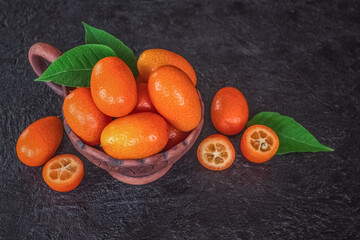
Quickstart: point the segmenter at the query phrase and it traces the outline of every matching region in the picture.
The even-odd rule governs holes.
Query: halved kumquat
[[[242,137],[241,142],[241,149],[243,156],[247,159],[252,162],[258,163],[262,163],[267,161],[271,159],[276,153],[278,149],[279,145],[279,141],[278,137],[274,131],[268,127],[263,125],[254,125],[248,128],[247,128]]]
[[[198,148],[197,152],[197,156],[199,161],[204,167],[209,169],[218,171],[226,169],[232,165],[234,161],[235,157],[235,152],[234,148],[232,144],[228,138],[222,135],[218,134],[214,134],[209,136],[201,142]]]
[[[45,181],[53,190],[61,192],[67,192],[72,190],[76,188],[80,183],[82,179],[84,174],[84,170],[82,162],[79,158],[73,155],[69,154],[63,154],[65,155],[60,155],[53,158],[46,163],[43,169],[43,177]]]

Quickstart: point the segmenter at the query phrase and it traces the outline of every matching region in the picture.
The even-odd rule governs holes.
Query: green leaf
[[[116,56],[115,52],[110,48],[106,46],[98,44],[91,44],[87,45],[82,45],[74,48],[66,52],[60,56],[57,60],[53,62],[39,78],[35,79],[35,81],[40,81],[47,82],[51,81],[56,83],[60,85],[74,87],[89,87],[92,70],[94,66],[100,59],[111,56]]]
[[[137,60],[132,50],[128,47],[121,41],[112,35],[102,30],[93,27],[83,22],[82,22],[84,26],[85,30],[85,40],[86,44],[102,44],[107,46],[111,48],[115,51],[116,55],[125,62],[132,72],[135,78],[137,77],[138,73],[137,64]]]
[[[248,127],[252,125],[258,125],[256,124],[264,125],[270,128],[278,135],[279,139],[279,148],[277,154],[281,155],[293,152],[319,152],[334,151],[334,150],[319,143],[317,139],[307,130],[303,126],[298,123],[292,118],[285,116],[280,115],[279,113],[273,112],[262,112],[255,115],[247,124]]]

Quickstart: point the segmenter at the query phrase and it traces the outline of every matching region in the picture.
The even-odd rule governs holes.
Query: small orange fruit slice
[[[262,163],[267,161],[271,159],[276,153],[278,149],[279,145],[279,141],[278,137],[274,131],[268,127],[261,125],[254,125],[248,128],[247,128],[242,137],[241,142],[241,149],[243,156],[247,159],[252,162],[258,163]]]
[[[60,155],[53,158],[46,163],[43,169],[43,177],[45,181],[53,190],[61,192],[67,192],[72,190],[76,188],[80,183],[82,179],[84,174],[84,170],[82,162],[79,158],[73,155],[69,154],[63,154],[65,155]]]
[[[235,152],[234,148],[232,144],[228,138],[222,135],[218,134],[214,134],[209,136],[201,142],[198,148],[197,152],[197,156],[199,161],[204,167],[209,169],[218,171],[226,169],[232,165],[234,161],[235,157]]]

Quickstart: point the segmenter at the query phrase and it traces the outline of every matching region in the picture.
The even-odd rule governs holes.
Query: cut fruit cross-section
[[[235,157],[235,151],[232,144],[228,138],[222,135],[218,134],[214,134],[209,136],[201,142],[198,148],[197,155],[199,161],[204,167],[209,169],[218,171],[223,170],[231,166],[234,161]]]
[[[279,146],[279,141],[278,137],[275,132],[271,129],[263,125],[253,125],[246,130],[242,137],[241,142],[241,151],[245,158],[252,162],[259,163],[265,162],[272,158],[276,153]]]
[[[77,187],[80,183],[83,177],[84,173],[83,165],[80,159],[73,155],[69,154],[66,154],[57,156],[50,160],[46,163],[43,169],[43,177],[46,183],[54,190],[61,192],[65,192],[70,191]]]

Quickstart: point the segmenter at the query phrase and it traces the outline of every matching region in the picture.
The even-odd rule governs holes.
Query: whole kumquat
[[[107,124],[111,122],[111,117],[107,116],[97,108],[91,96],[90,89],[88,88],[77,88],[68,95],[65,99],[63,105],[63,111],[65,119],[74,133],[78,135],[81,140],[85,143],[89,145],[98,145],[100,142],[100,136],[102,131]]]
[[[101,144],[104,151],[111,156],[118,159],[135,159],[144,158],[159,152],[164,148],[167,143],[169,136],[167,123],[160,115],[149,112],[142,112],[133,114],[117,119],[113,121],[105,127],[101,135]]]
[[[215,128],[221,133],[225,135],[234,135],[240,132],[245,126],[248,120],[249,111],[247,102],[245,98],[241,92],[235,88],[231,87],[226,87],[219,90],[214,97],[211,107],[211,118]]]
[[[168,129],[169,131],[169,139],[167,144],[164,149],[164,151],[166,151],[170,149],[179,143],[185,140],[187,136],[188,136],[190,132],[183,132],[175,128],[170,124],[169,125]]]
[[[137,103],[135,107],[132,112],[132,113],[143,112],[150,112],[157,113],[157,111],[153,105],[150,99],[148,91],[148,84],[146,83],[138,83],[137,86]]]
[[[60,144],[62,139],[63,135],[64,128],[62,122],[59,118],[53,116],[49,116],[38,120],[33,123],[26,128],[19,137],[17,142],[16,149],[17,154],[21,162],[29,166],[41,166],[46,162],[54,155]]]
[[[136,81],[129,67],[119,58],[115,57],[106,57],[97,62],[92,71],[90,85],[92,97],[96,106],[105,114],[112,117],[121,117],[130,113],[135,107],[137,100]]]
[[[139,57],[137,64],[139,72],[143,79],[148,79],[152,73],[160,67],[167,65],[171,65],[175,66],[185,72],[191,80],[196,87],[197,80],[195,72],[193,68],[187,60],[181,56],[173,52],[163,49],[150,49],[143,52]]]
[[[67,192],[72,190],[76,188],[80,183],[82,179],[84,174],[84,170],[82,162],[79,158],[73,155],[69,154],[63,154],[65,155],[60,155],[53,158],[44,165],[43,172],[43,178],[49,187],[56,191],[63,192]]]
[[[172,125],[177,129],[181,131],[186,132],[193,130],[199,123],[201,119],[201,109],[200,100],[196,89],[187,75],[183,71],[176,67],[168,65],[170,66],[164,66],[159,68],[150,75],[148,86],[149,95],[152,102],[158,112]]]

